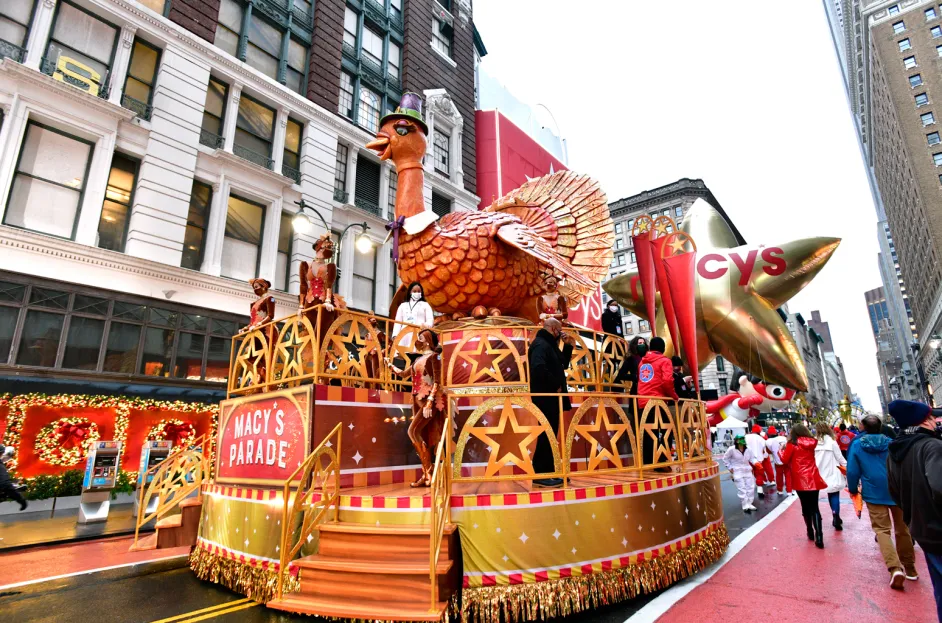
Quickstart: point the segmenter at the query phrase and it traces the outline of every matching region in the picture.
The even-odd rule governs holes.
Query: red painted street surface
[[[128,552],[134,537],[117,537],[113,538],[49,547],[38,547],[21,550],[0,555],[0,587],[12,584],[127,564],[151,561],[163,558],[188,554],[190,547],[185,547],[135,552]]]
[[[905,583],[905,592],[889,589],[889,575],[878,549],[865,508],[862,518],[858,520],[844,492],[841,509],[845,530],[836,533],[830,525],[831,514],[824,496],[819,502],[825,521],[824,550],[819,550],[806,537],[804,524],[797,501],[763,530],[711,578],[678,601],[659,619],[657,623],[686,623],[694,619],[701,623],[725,623],[738,620],[754,623],[824,623],[928,622],[935,620],[935,603],[923,552],[916,546],[919,581]]]

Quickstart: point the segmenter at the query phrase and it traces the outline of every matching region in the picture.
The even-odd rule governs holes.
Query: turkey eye
[[[407,127],[402,127],[396,127],[396,131],[400,136],[404,136],[409,133],[407,132],[409,131]]]

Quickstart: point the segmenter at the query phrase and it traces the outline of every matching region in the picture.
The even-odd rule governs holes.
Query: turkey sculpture
[[[458,211],[440,217],[425,207],[423,158],[426,153],[428,128],[421,115],[421,97],[407,92],[395,112],[383,116],[375,140],[366,145],[384,160],[391,159],[396,164],[398,179],[394,220],[387,225],[393,236],[393,255],[403,284],[421,283],[430,305],[439,313],[467,315],[480,305],[493,313],[516,316],[539,322],[538,298],[543,291],[541,274],[549,271],[563,278],[559,290],[574,305],[597,288],[612,262],[614,234],[605,195],[593,179],[567,170],[532,180],[480,211]],[[391,309],[395,310],[406,294],[404,285],[396,294]]]

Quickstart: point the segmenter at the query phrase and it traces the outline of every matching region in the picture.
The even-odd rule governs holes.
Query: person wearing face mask
[[[622,317],[617,302],[613,300],[609,300],[606,310],[601,317],[601,323],[603,332],[619,336],[623,336]]]
[[[641,336],[637,336],[628,344],[628,354],[624,359],[617,375],[616,374],[615,383],[629,383],[633,385],[637,385],[637,380],[638,368],[642,359],[648,351],[648,344],[646,339]],[[628,389],[630,394],[633,390],[633,387]]]
[[[434,315],[431,307],[424,299],[424,292],[422,287],[417,281],[408,286],[409,299],[399,305],[396,315],[392,343],[396,343],[395,339],[404,327],[400,322],[425,328],[431,328],[434,323]],[[412,347],[412,335],[406,335],[400,345],[406,348]]]
[[[569,365],[572,355],[575,340],[570,334],[563,333],[561,321],[548,317],[530,345],[528,355],[530,391],[535,394],[563,394],[562,400],[557,396],[534,396],[531,401],[544,415],[551,425],[554,436],[558,435],[559,420],[561,412],[571,410],[571,404],[567,395],[566,369]],[[550,441],[545,434],[538,437],[532,460],[534,471],[543,474],[556,472]],[[534,480],[535,486],[554,487],[564,483],[559,477]],[[563,349],[559,350],[560,339],[565,343]]]
[[[893,500],[902,511],[903,519],[908,526],[912,537],[924,552],[934,591],[938,618],[942,622],[942,429],[935,418],[942,416],[942,409],[934,409],[923,403],[896,399],[888,405],[888,411],[900,427],[900,435],[888,444],[889,456],[887,463],[888,489]]]

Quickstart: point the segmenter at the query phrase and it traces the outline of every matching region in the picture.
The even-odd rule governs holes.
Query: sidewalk
[[[48,511],[31,512],[29,508],[24,512],[0,515],[0,552],[36,545],[53,545],[120,535],[134,535],[136,516],[130,503],[122,505],[112,505],[107,521],[84,524],[77,523],[79,509],[57,509],[53,518]],[[153,526],[149,525],[141,530],[142,534],[153,532]]]
[[[807,539],[799,505],[796,500],[712,576],[676,602],[658,619],[658,623],[684,623],[695,619],[700,623],[726,623],[737,620],[753,623],[824,623],[930,622],[935,620],[935,603],[923,552],[916,546],[919,581],[905,583],[905,592],[889,589],[889,576],[879,552],[865,507],[861,520],[857,518],[845,491],[842,495],[841,513],[845,530],[837,533],[830,525],[830,513],[825,496],[819,502],[825,521],[824,550],[819,550]]]

